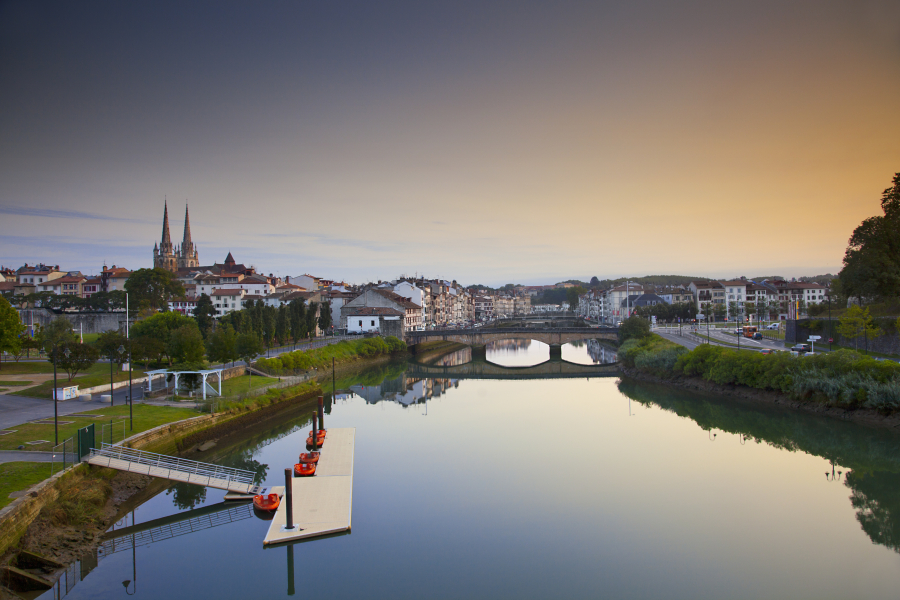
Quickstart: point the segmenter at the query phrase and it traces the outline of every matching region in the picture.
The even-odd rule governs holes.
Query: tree
[[[290,327],[292,339],[296,342],[305,337],[304,330],[304,325],[306,321],[306,310],[305,300],[301,299],[297,299],[290,302],[288,307],[290,318]]]
[[[17,312],[5,298],[0,298],[0,352],[9,352],[18,356],[22,346],[22,337],[26,328],[22,322]]]
[[[894,298],[900,294],[900,173],[896,173],[893,178],[891,187],[884,190],[881,204],[884,215],[867,218],[856,228],[851,236],[843,261],[844,267],[838,275],[843,293],[850,297],[862,298]]]
[[[216,310],[211,299],[207,294],[203,293],[198,299],[193,314],[203,338],[207,339],[213,326],[216,314]]]
[[[112,358],[117,361],[121,359],[118,349],[121,347],[127,348],[128,344],[128,340],[122,335],[116,331],[109,331],[100,334],[95,345],[98,350],[100,355],[107,358]]]
[[[168,357],[171,366],[173,356],[170,344],[171,333],[182,327],[187,326],[198,327],[195,320],[176,311],[156,313],[149,317],[135,323],[131,330],[132,335],[136,338],[154,338],[163,345],[163,353]]]
[[[589,286],[592,288],[599,287],[600,283],[599,279],[595,276],[593,276],[589,282]]]
[[[287,306],[282,304],[277,310],[277,315],[275,333],[279,344],[285,344],[289,337],[289,322]]]
[[[37,339],[40,346],[49,357],[54,348],[61,345],[76,341],[76,338],[72,330],[70,321],[63,317],[58,317],[50,322],[47,326],[40,329],[37,335]]]
[[[183,285],[174,277],[173,273],[161,268],[139,269],[133,272],[126,281],[125,288],[130,297],[130,305],[135,310],[149,308],[164,311],[168,310],[168,302],[170,298],[182,296],[185,294]]]
[[[574,286],[576,287],[566,288],[566,300],[569,305],[569,309],[573,311],[577,309],[579,302],[579,296],[583,294],[587,291],[584,287],[580,286]]]
[[[263,352],[263,344],[258,334],[254,332],[240,334],[237,338],[236,345],[237,354],[247,364],[249,377],[248,382],[248,390],[252,388],[252,371],[250,370],[252,361]]]
[[[306,331],[311,337],[315,337],[316,329],[316,324],[320,307],[319,303],[310,303],[308,310],[306,312]]]
[[[99,352],[95,347],[89,344],[83,344],[75,342],[68,342],[58,348],[56,365],[67,372],[69,382],[80,372],[85,371],[93,365],[99,357]]]
[[[131,338],[131,351],[133,360],[145,360],[147,361],[154,360],[158,365],[166,351],[165,343],[155,338],[147,336],[141,336]]]
[[[207,355],[210,361],[217,363],[222,363],[233,362],[239,357],[236,346],[237,336],[234,329],[231,325],[227,323],[218,327],[209,337],[207,341]]]
[[[327,333],[328,329],[330,329],[332,325],[332,316],[329,304],[323,302],[320,306],[318,321],[318,326],[322,331]]]
[[[650,335],[650,325],[646,319],[636,316],[631,316],[625,320],[619,328],[618,337],[620,343],[624,343],[626,340],[634,338],[641,339]]]
[[[202,336],[195,322],[191,322],[176,329],[170,333],[168,346],[167,350],[169,355],[176,363],[196,365],[203,362],[205,350]]]
[[[838,332],[843,337],[856,340],[856,349],[859,350],[859,337],[872,338],[879,336],[882,332],[874,322],[869,313],[869,308],[864,309],[857,305],[852,305],[846,311],[843,316],[839,319]]]

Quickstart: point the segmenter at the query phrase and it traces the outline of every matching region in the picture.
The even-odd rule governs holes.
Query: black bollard
[[[294,529],[293,516],[292,491],[292,473],[290,468],[285,468],[285,490],[284,499],[286,503],[286,518],[285,529],[290,530]]]
[[[312,445],[313,451],[317,451],[317,416],[314,412],[312,419]]]
[[[323,430],[325,429],[324,422],[324,401],[323,396],[320,395],[318,398],[318,411],[319,427]]]

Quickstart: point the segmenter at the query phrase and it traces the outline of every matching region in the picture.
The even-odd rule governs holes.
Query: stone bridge
[[[407,332],[405,336],[407,344],[412,347],[422,343],[440,341],[448,341],[463,344],[472,347],[474,360],[485,359],[485,344],[496,341],[513,339],[532,340],[542,342],[550,346],[550,359],[561,359],[561,346],[569,342],[592,339],[617,341],[618,328],[610,327],[591,328],[587,327],[578,327],[536,328],[498,327],[494,328],[454,329]]]
[[[550,360],[537,365],[524,367],[507,367],[486,361],[474,360],[465,364],[450,366],[427,365],[414,362],[410,362],[405,375],[410,378],[423,379],[427,378],[444,379],[511,379],[515,380],[536,379],[613,377],[619,376],[618,364],[583,365],[561,360]]]

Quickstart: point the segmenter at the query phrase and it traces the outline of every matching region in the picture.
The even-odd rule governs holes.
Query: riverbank
[[[168,481],[80,464],[37,484],[0,513],[0,565],[7,565],[19,551],[35,552],[62,563],[68,563],[97,548],[104,532],[135,504],[134,499],[139,496],[144,500],[173,485]],[[196,456],[206,442],[245,435],[248,430],[262,423],[282,419],[286,411],[308,408],[311,413],[322,390],[316,383],[305,383],[290,395],[289,389],[279,390],[277,402],[263,396],[256,399],[253,405],[243,405],[231,411],[195,417],[157,427],[128,438],[123,443],[129,447],[208,461],[210,455]]]
[[[774,404],[830,417],[889,428],[900,427],[900,365],[877,361],[850,351],[840,351],[819,356],[797,357],[784,352],[767,355],[752,351],[740,351],[705,345],[689,351],[655,334],[627,340],[621,348],[622,370],[626,376],[643,381],[720,394],[758,403]]]

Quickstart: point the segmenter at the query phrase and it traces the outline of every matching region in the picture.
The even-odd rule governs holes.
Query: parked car
[[[807,353],[811,351],[811,346],[808,344],[796,344],[790,349],[795,352],[800,352]]]
[[[761,354],[766,355],[772,354],[776,351],[775,350],[767,348],[766,348],[759,351]]]
[[[765,327],[768,330],[778,330],[779,328],[779,324],[775,323],[773,323]]]

